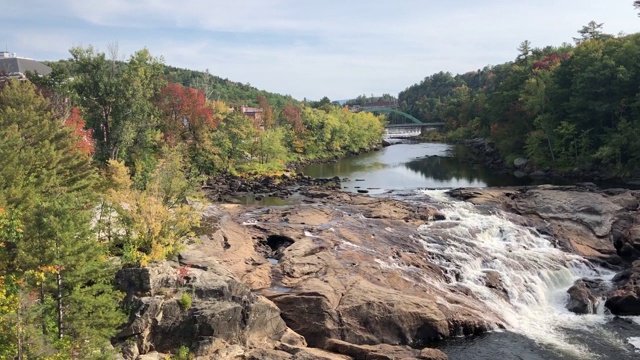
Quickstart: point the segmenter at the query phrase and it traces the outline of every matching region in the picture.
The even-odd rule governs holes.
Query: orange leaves
[[[78,109],[77,108],[73,108],[69,117],[65,120],[64,125],[69,128],[73,131],[73,135],[76,139],[75,148],[85,155],[90,156],[94,153],[95,149],[95,145],[94,141],[92,137],[92,129],[85,129],[85,122],[82,118]]]
[[[47,266],[42,266],[38,267],[38,270],[43,273],[45,274],[48,273],[57,274],[64,270],[65,268],[64,266],[60,265],[45,265]]]

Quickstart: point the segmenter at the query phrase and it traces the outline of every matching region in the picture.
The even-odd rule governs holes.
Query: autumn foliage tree
[[[95,143],[92,137],[92,129],[87,129],[85,122],[82,118],[79,109],[74,107],[71,111],[69,117],[65,119],[64,125],[72,130],[72,136],[76,139],[75,144],[75,148],[83,154],[90,157],[95,151]]]
[[[163,114],[164,126],[164,134],[166,139],[172,142],[179,140],[185,140],[202,141],[202,138],[208,130],[216,127],[218,122],[214,116],[213,110],[212,106],[208,103],[203,92],[199,90],[173,83],[170,83],[161,90],[157,104]]]
[[[262,122],[265,129],[272,129],[276,125],[274,113],[273,109],[271,105],[267,99],[263,96],[258,96],[258,105],[262,110]]]
[[[121,161],[109,160],[106,174],[109,185],[98,220],[100,238],[106,241],[114,254],[120,255],[124,264],[144,265],[153,260],[161,260],[174,255],[182,248],[185,239],[200,224],[200,216],[197,210],[185,203],[186,198],[194,188],[185,175],[183,159],[180,154],[174,151],[161,160],[144,190],[135,189],[128,169]]]
[[[162,114],[164,139],[173,147],[181,143],[185,143],[186,155],[201,173],[212,173],[212,155],[215,151],[211,138],[220,121],[226,114],[226,105],[208,101],[202,91],[170,82],[167,86],[163,87],[156,103]]]

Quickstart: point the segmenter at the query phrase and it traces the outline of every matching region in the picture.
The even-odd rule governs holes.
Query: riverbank
[[[507,161],[499,152],[493,142],[482,138],[468,139],[454,142],[463,145],[469,148],[474,155],[467,160],[472,163],[480,163],[490,167],[501,173],[513,175],[520,178],[527,177],[544,180],[546,179],[553,183],[570,183],[591,182],[603,187],[627,187],[636,189],[639,188],[640,180],[633,178],[623,178],[618,176],[614,176],[608,173],[595,170],[587,170],[576,168],[572,169],[560,170],[549,167],[540,167],[534,166],[527,158],[516,158],[511,161]]]
[[[445,354],[423,346],[435,346],[452,337],[479,334],[502,328],[544,345],[544,354],[567,353],[556,358],[585,358],[581,343],[565,339],[554,316],[563,316],[563,325],[592,324],[589,317],[562,315],[550,299],[556,291],[565,292],[586,274],[596,279],[602,266],[627,274],[630,258],[623,249],[640,245],[633,234],[640,233],[637,210],[639,193],[627,190],[603,191],[590,187],[527,187],[390,193],[383,197],[372,197],[331,190],[305,190],[292,203],[282,206],[241,206],[233,204],[210,204],[203,211],[208,230],[171,261],[139,270],[124,270],[119,276],[121,287],[140,306],[139,315],[119,336],[133,353],[172,352],[181,342],[202,359],[360,359],[368,356],[383,359],[446,359]],[[616,296],[624,306],[633,295],[633,281],[617,287],[606,301]],[[603,349],[605,357],[632,358],[631,346],[625,345],[622,350]],[[190,295],[190,307],[184,310],[178,302],[185,292]],[[636,279],[634,274],[618,275],[620,279]]]
[[[482,138],[459,140],[452,140],[439,133],[433,132],[433,134],[425,137],[421,135],[407,138],[409,140],[419,142],[429,142],[464,146],[469,149],[468,156],[463,160],[469,164],[486,166],[501,174],[508,174],[520,178],[532,178],[537,182],[546,181],[556,184],[573,184],[583,182],[592,182],[604,187],[613,187],[618,186],[634,188],[638,188],[640,184],[640,179],[619,177],[592,170],[586,170],[577,168],[560,170],[549,167],[536,167],[528,159],[520,157],[509,160],[502,156],[492,141]]]

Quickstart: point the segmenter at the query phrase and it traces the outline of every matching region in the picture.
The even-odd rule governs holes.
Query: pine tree
[[[38,321],[24,316],[24,326],[39,326],[43,345],[39,347],[45,355],[57,349],[66,351],[70,358],[85,357],[92,351],[104,347],[124,318],[116,309],[119,295],[110,285],[114,270],[107,259],[104,247],[98,242],[91,226],[92,210],[97,202],[95,191],[97,176],[89,158],[76,145],[77,140],[70,129],[50,111],[48,101],[36,93],[35,87],[27,82],[9,82],[0,92],[0,136],[4,141],[0,142],[0,206],[10,213],[19,216],[16,220],[21,226],[20,236],[6,236],[0,239],[0,246],[11,251],[14,261],[1,269],[3,279],[16,278],[21,290],[13,293],[34,300],[26,303],[28,307],[24,312],[39,311]],[[21,336],[15,336],[18,350],[25,346],[21,341]],[[22,319],[17,313],[22,307],[21,301],[16,308],[16,319]]]

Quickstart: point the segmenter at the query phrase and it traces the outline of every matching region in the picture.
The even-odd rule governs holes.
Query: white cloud
[[[577,30],[591,20],[605,23],[605,32],[635,32],[640,24],[630,0],[591,1],[563,0],[512,1],[502,0],[470,1],[400,0],[396,1],[364,0],[341,1],[257,0],[214,1],[196,0],[105,0],[101,1],[67,0],[48,7],[37,4],[10,5],[10,11],[0,14],[0,19],[13,23],[0,29],[0,34],[12,51],[35,58],[66,58],[68,47],[79,44],[93,44],[104,49],[108,42],[118,41],[123,52],[128,54],[145,46],[155,55],[162,55],[170,65],[201,70],[208,69],[214,74],[299,98],[319,98],[326,95],[334,99],[348,98],[363,93],[395,93],[437,71],[463,72],[515,59],[517,45],[527,38],[536,46],[557,45],[571,41]]]

